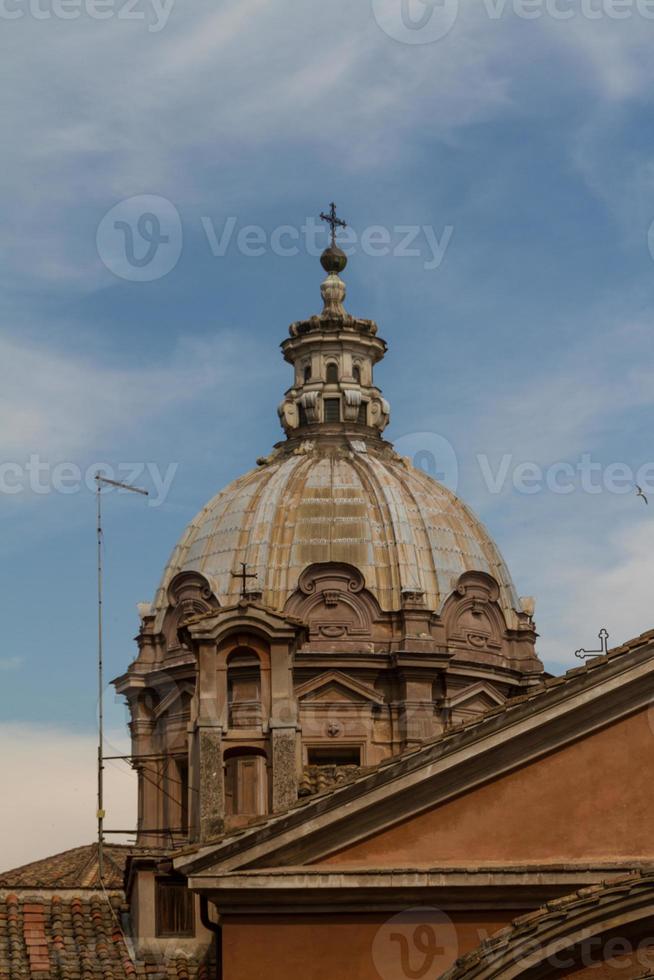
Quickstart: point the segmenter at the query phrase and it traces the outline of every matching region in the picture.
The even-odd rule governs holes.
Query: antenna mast
[[[100,884],[104,886],[104,820],[105,816],[104,803],[104,740],[103,681],[103,573],[102,551],[103,535],[101,498],[103,486],[111,486],[145,496],[149,495],[147,490],[109,479],[98,472],[95,477],[97,508],[97,593],[98,615],[98,747],[97,770],[97,811],[98,833],[98,872]]]

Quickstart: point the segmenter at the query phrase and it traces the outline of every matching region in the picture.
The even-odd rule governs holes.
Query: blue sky
[[[458,492],[483,518],[509,563],[520,595],[536,595],[541,657],[554,672],[573,665],[575,648],[592,645],[604,624],[616,643],[652,626],[653,511],[632,493],[585,492],[575,477],[573,493],[520,492],[520,464],[598,463],[600,483],[611,464],[624,463],[633,473],[652,460],[654,268],[647,235],[654,219],[651,43],[654,24],[633,5],[627,18],[615,19],[608,0],[593,20],[572,0],[559,0],[574,16],[560,20],[543,1],[542,17],[526,20],[514,0],[492,17],[487,3],[462,0],[451,31],[432,43],[402,43],[398,0],[238,2],[175,1],[164,24],[144,0],[127,20],[118,0],[105,20],[94,19],[81,1],[78,18],[65,20],[53,14],[37,18],[28,4],[3,4],[24,14],[1,25],[3,166],[0,175],[0,462],[24,467],[34,454],[51,469],[57,464],[138,463],[177,470],[162,506],[114,495],[106,499],[107,674],[121,673],[135,652],[136,601],[151,599],[167,557],[184,526],[208,498],[282,438],[275,409],[291,376],[277,349],[291,321],[319,310],[321,269],[313,255],[281,256],[268,246],[255,258],[232,243],[223,256],[213,255],[205,228],[260,226],[268,239],[281,224],[299,228],[334,199],[357,233],[380,224],[396,245],[398,226],[429,226],[438,239],[451,228],[442,261],[433,269],[423,236],[416,256],[353,254],[346,273],[349,311],[376,319],[391,351],[376,376],[393,408],[388,436],[403,445],[452,446],[458,465]],[[0,495],[0,586],[4,619],[0,652],[0,725],[6,745],[75,740],[87,760],[95,719],[94,501],[92,494],[27,491]],[[164,198],[179,214],[181,255],[173,269],[153,282],[134,282],[114,274],[99,227],[110,208],[143,194]],[[484,477],[508,458],[506,480],[495,494]],[[110,698],[109,719],[117,743],[126,715]],[[408,0],[415,16],[430,13],[421,0]]]

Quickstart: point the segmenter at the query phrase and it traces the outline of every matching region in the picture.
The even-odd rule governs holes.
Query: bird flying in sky
[[[643,501],[644,499],[645,504],[648,504],[648,499],[647,497],[640,486],[636,484],[635,487],[637,495],[637,496],[642,497]]]

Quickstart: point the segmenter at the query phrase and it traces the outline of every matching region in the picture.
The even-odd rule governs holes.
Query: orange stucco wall
[[[531,863],[595,862],[654,859],[654,836],[651,831],[651,819],[654,808],[654,734],[651,715],[644,710],[578,742],[316,863],[340,867],[367,867],[468,866],[498,862],[502,864]]]
[[[255,917],[243,920],[228,918],[223,926],[224,980],[397,980],[406,974],[394,960],[400,953],[398,944],[391,939],[392,935],[405,931],[402,925],[395,926],[390,915],[335,916]],[[429,971],[422,975],[426,978],[439,975],[460,955],[474,948],[487,936],[508,923],[518,912],[507,910],[501,912],[451,913],[450,917],[456,931],[456,949],[449,943]],[[410,965],[419,973],[425,958],[412,949]]]

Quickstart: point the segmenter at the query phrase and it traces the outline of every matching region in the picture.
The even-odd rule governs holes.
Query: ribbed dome
[[[264,604],[281,611],[305,567],[318,562],[346,562],[357,567],[384,611],[400,609],[403,590],[422,591],[428,608],[439,610],[463,571],[489,572],[500,584],[500,602],[509,627],[516,625],[515,610],[520,608],[507,567],[483,525],[453,493],[398,456],[389,444],[340,440],[340,445],[319,441],[277,451],[269,462],[233,482],[206,505],[186,530],[171,557],[155,600],[155,611],[163,612],[168,584],[178,572],[194,570],[205,575],[222,605],[237,601],[241,583],[231,575],[245,562],[258,579],[252,586],[263,593]]]

